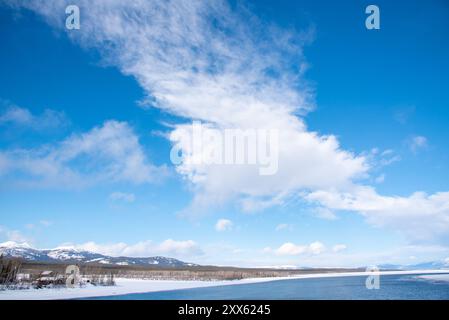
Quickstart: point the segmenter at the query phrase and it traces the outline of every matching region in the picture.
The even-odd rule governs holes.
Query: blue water
[[[424,280],[410,275],[404,276],[391,275],[387,276],[381,276],[379,289],[368,290],[365,285],[366,276],[302,279],[283,280],[260,283],[224,286],[146,293],[90,298],[90,299],[113,300],[201,300],[266,299],[361,299],[367,300],[388,299],[405,299],[409,300],[422,299],[449,300],[449,282]]]

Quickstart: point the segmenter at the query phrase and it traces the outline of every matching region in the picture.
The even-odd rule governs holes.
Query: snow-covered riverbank
[[[79,288],[50,288],[40,289],[8,290],[0,291],[0,300],[44,300],[67,299],[90,297],[96,297],[127,294],[134,293],[141,293],[163,291],[216,286],[246,284],[291,279],[317,278],[332,277],[355,276],[367,276],[371,274],[366,272],[349,272],[347,273],[327,273],[305,274],[288,277],[257,278],[227,281],[190,281],[168,280],[151,280],[139,279],[117,278],[115,286],[95,286],[89,285]],[[415,274],[424,277],[430,275],[436,275],[449,277],[449,270],[415,270],[413,271],[382,271],[378,273],[381,275],[411,275]]]

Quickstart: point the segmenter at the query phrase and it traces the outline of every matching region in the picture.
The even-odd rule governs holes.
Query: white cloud
[[[24,236],[20,231],[14,230],[10,230],[6,232],[6,238],[9,240],[19,242],[26,242],[28,239],[28,237]]]
[[[102,182],[116,182],[123,181],[138,184],[152,182],[164,173],[165,167],[158,168],[150,164],[147,159],[144,151],[131,127],[126,122],[106,121],[102,126],[96,127],[85,133],[72,135],[61,142],[52,146],[45,146],[35,149],[22,149],[0,152],[0,156],[6,164],[4,166],[3,175],[17,173],[24,176],[23,181],[16,177],[13,183],[31,186],[47,186],[80,187]]]
[[[114,192],[109,195],[109,199],[113,201],[121,201],[130,203],[134,202],[136,198],[134,194],[130,193],[116,192]]]
[[[310,244],[308,249],[310,252],[311,253],[315,255],[321,254],[326,249],[324,245],[320,242],[314,242]]]
[[[336,244],[338,245],[334,245],[332,248],[332,251],[335,252],[339,252],[345,250],[346,250],[347,246],[343,244]]]
[[[40,130],[51,129],[65,126],[68,124],[68,120],[63,112],[59,112],[54,110],[49,109],[45,109],[43,113],[39,115],[34,115],[27,109],[16,106],[9,106],[0,116],[0,125],[10,124],[18,126],[27,127],[36,130]]]
[[[265,246],[262,250],[262,253],[266,254],[267,253],[272,253],[273,251],[273,249],[271,247],[267,246],[266,248]]]
[[[11,123],[24,125],[28,125],[33,122],[33,116],[30,112],[29,110],[18,107],[11,107],[3,113],[0,117],[0,124]]]
[[[175,257],[191,257],[198,256],[204,253],[197,243],[191,240],[179,241],[168,239],[160,243],[155,243],[151,241],[143,241],[132,244],[121,243],[103,244],[98,244],[94,242],[89,242],[77,245],[70,245],[79,250],[85,250],[102,254],[113,256],[145,257],[159,255]]]
[[[449,232],[449,192],[439,192],[431,195],[421,192],[416,192],[407,197],[391,196],[383,196],[378,194],[372,187],[366,186],[354,186],[345,192],[333,190],[325,191],[315,191],[306,196],[306,199],[327,207],[333,210],[343,210],[356,212],[362,214],[371,225],[385,227],[401,231],[409,240],[415,242],[420,241],[442,241],[447,243]]]
[[[30,240],[27,236],[23,235],[20,231],[16,230],[12,230],[4,226],[1,226],[0,224],[0,238],[6,239],[6,241],[21,242],[30,242]]]
[[[307,130],[305,123],[299,117],[313,108],[313,91],[303,79],[306,62],[302,54],[303,44],[309,41],[313,32],[298,32],[294,30],[282,30],[272,25],[266,25],[244,10],[233,9],[224,1],[207,2],[186,0],[125,2],[112,0],[94,2],[85,0],[77,2],[83,15],[82,29],[68,35],[85,47],[100,49],[108,63],[115,64],[124,74],[134,76],[146,91],[153,106],[186,118],[200,120],[218,130],[229,128],[280,129],[279,170],[276,175],[268,177],[260,176],[256,166],[247,165],[194,165],[183,162],[175,169],[192,184],[195,194],[190,211],[196,212],[205,207],[235,199],[248,211],[262,209],[282,202],[284,198],[302,189],[317,189],[343,185],[365,174],[368,167],[363,157],[357,156],[341,148],[335,136],[325,136]],[[15,1],[20,5],[33,10],[44,16],[50,24],[64,28],[60,15],[66,5],[74,1]],[[191,134],[185,125],[175,125],[169,139],[174,144],[178,144],[187,154],[189,149],[183,138]]]
[[[177,241],[170,239],[163,241],[159,246],[158,244],[157,250],[165,254],[170,254],[170,253],[178,255],[198,255],[202,254],[202,250],[199,247],[195,242],[191,240],[183,241]]]
[[[401,157],[397,155],[392,155],[388,157],[384,156],[379,161],[379,166],[381,167],[390,165],[401,160]]]
[[[316,241],[308,245],[297,245],[293,243],[289,242],[285,243],[273,252],[277,254],[278,255],[292,255],[309,254],[316,255],[320,254],[325,251],[325,245],[320,242]],[[264,249],[265,253],[270,251],[269,247]]]
[[[280,255],[296,255],[301,254],[306,252],[307,248],[306,246],[302,245],[296,245],[293,243],[287,242],[289,243],[285,243],[278,248],[275,252]]]
[[[380,169],[386,166],[388,166],[392,164],[401,160],[401,157],[395,153],[395,151],[391,149],[381,150],[377,148],[373,148],[368,152],[364,152],[363,155],[365,158],[371,169]]]
[[[426,137],[422,136],[416,136],[412,137],[409,143],[410,149],[413,153],[417,153],[420,149],[426,148],[428,144],[428,141]]]
[[[118,67],[124,74],[134,76],[145,91],[152,105],[172,114],[189,119],[201,120],[217,130],[228,128],[272,128],[280,130],[279,171],[275,176],[260,176],[256,166],[195,165],[184,162],[177,166],[177,172],[189,181],[195,194],[190,211],[200,211],[205,207],[235,198],[247,212],[281,204],[292,195],[303,195],[305,190],[310,191],[308,198],[331,210],[346,210],[360,212],[371,224],[391,227],[402,231],[411,239],[448,238],[448,192],[442,192],[429,195],[417,192],[408,197],[380,196],[372,187],[354,186],[356,179],[366,178],[371,165],[367,155],[356,155],[343,149],[334,135],[325,136],[309,131],[301,116],[313,108],[313,92],[300,71],[306,62],[302,54],[305,38],[294,31],[287,31],[265,25],[254,17],[238,12],[223,1],[148,1],[126,2],[114,0],[93,1],[81,0],[76,2],[81,8],[83,19],[81,30],[67,34],[84,47],[98,49],[109,63]],[[14,3],[30,9],[44,16],[49,23],[64,30],[61,13],[70,1],[18,1]],[[32,161],[27,171],[66,177],[71,182],[78,174],[69,168],[62,168],[45,157],[39,161]],[[99,174],[140,182],[149,181],[151,169],[137,161],[147,174],[135,174],[138,170],[108,170]],[[169,140],[188,153],[190,147],[184,138],[192,134],[186,125],[173,125]],[[387,165],[399,160],[398,156],[383,152],[375,162],[376,166]],[[428,145],[426,137],[418,136],[412,139],[411,149],[416,151]],[[11,161],[6,161],[0,154],[0,171],[11,166]],[[122,163],[119,168],[127,167]]]
[[[233,225],[232,221],[227,219],[219,219],[216,224],[215,227],[216,230],[220,232],[227,231],[231,230]]]

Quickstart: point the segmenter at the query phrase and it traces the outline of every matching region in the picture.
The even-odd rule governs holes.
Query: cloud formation
[[[366,186],[354,186],[345,192],[336,190],[320,191],[316,191],[311,193],[306,196],[307,200],[318,203],[334,210],[350,211],[362,214],[372,226],[385,227],[395,230],[399,230],[408,239],[413,242],[443,242],[447,244],[449,231],[449,192],[441,192],[429,195],[423,192],[418,192],[414,193],[408,197],[392,196],[383,196],[378,194],[372,187]]]
[[[12,230],[4,226],[0,225],[0,238],[6,239],[6,241],[22,242],[26,242],[31,240],[30,239],[17,230]]]
[[[203,251],[197,243],[191,240],[187,240],[179,241],[171,239],[168,239],[160,243],[155,243],[152,241],[141,241],[134,244],[127,244],[122,242],[109,244],[100,244],[93,242],[89,242],[77,245],[62,245],[65,246],[69,246],[79,250],[84,250],[111,256],[145,257],[161,255],[176,257],[195,257],[203,254]]]
[[[219,219],[216,224],[215,227],[216,231],[220,232],[227,231],[231,230],[233,225],[232,221],[227,219]]]
[[[371,164],[366,155],[358,155],[343,149],[335,135],[324,136],[307,128],[303,116],[313,108],[313,90],[303,78],[306,63],[301,49],[310,38],[310,33],[299,33],[294,30],[285,30],[263,23],[246,11],[231,7],[224,1],[209,2],[197,0],[124,2],[116,0],[80,1],[8,0],[10,4],[31,9],[45,18],[52,25],[64,31],[64,9],[69,4],[80,5],[82,18],[81,30],[67,34],[84,48],[93,48],[101,52],[106,62],[117,67],[123,74],[133,76],[145,91],[147,104],[188,120],[200,120],[218,131],[227,128],[257,128],[280,129],[279,170],[275,176],[259,176],[256,166],[245,166],[180,164],[175,168],[191,185],[194,195],[190,211],[196,211],[234,199],[246,211],[254,211],[281,204],[292,195],[301,197],[329,210],[346,210],[360,213],[373,225],[390,227],[400,230],[411,240],[449,239],[449,201],[447,191],[429,195],[418,192],[406,197],[379,195],[373,187],[362,185],[359,180],[367,177]],[[119,161],[118,171],[113,166],[96,177],[109,176],[140,182],[149,180],[151,171],[136,152],[132,167],[141,167],[146,174],[136,176],[127,164]],[[43,169],[43,161],[31,161],[26,171],[41,175],[45,172],[66,176],[68,181],[76,178],[76,174],[56,161],[55,167]],[[189,147],[182,138],[191,134],[185,124],[174,124],[168,140],[188,152]],[[427,145],[425,137],[414,137],[412,151]],[[10,155],[0,154],[0,172],[10,165]],[[381,165],[387,165],[399,159],[384,153]],[[281,251],[302,251],[295,244],[288,244]]]
[[[335,252],[339,252],[345,250],[346,250],[347,246],[343,244],[336,244],[338,245],[334,245],[332,248],[332,251]]]
[[[310,41],[312,32],[298,32],[294,30],[283,30],[260,21],[246,10],[239,7],[231,8],[226,1],[205,2],[196,0],[127,2],[110,0],[96,1],[51,1],[9,1],[30,9],[40,14],[51,24],[64,30],[63,12],[66,5],[75,3],[80,7],[82,19],[81,29],[67,34],[84,47],[98,49],[107,62],[118,67],[124,74],[134,76],[147,93],[147,102],[174,115],[202,121],[216,130],[231,128],[280,129],[279,171],[275,176],[265,177],[259,175],[256,166],[204,165],[181,163],[176,170],[189,181],[195,194],[190,211],[198,211],[211,205],[236,199],[246,211],[262,209],[275,204],[300,189],[309,188],[315,189],[343,185],[364,174],[367,168],[364,158],[342,150],[336,136],[324,136],[308,130],[303,120],[298,117],[313,109],[313,91],[303,78],[306,62],[302,53],[304,44]],[[189,148],[181,137],[190,134],[183,123],[174,126],[170,138],[171,143],[179,145],[186,152]]]
[[[324,244],[318,241],[313,242],[307,245],[301,245],[295,244],[291,242],[287,242],[281,245],[279,248],[275,249],[268,247],[263,250],[266,253],[273,253],[277,255],[284,256],[290,256],[306,254],[311,255],[318,255],[324,252],[326,248]]]
[[[11,125],[28,128],[38,131],[49,129],[53,129],[66,126],[69,122],[64,113],[50,109],[46,109],[40,114],[36,115],[31,113],[28,109],[19,107],[14,105],[9,105],[0,115],[0,125]]]
[[[410,139],[409,144],[410,149],[413,153],[417,153],[420,149],[426,148],[428,144],[428,141],[426,137],[422,136],[415,136]]]
[[[36,149],[19,149],[0,152],[0,173],[8,178],[8,174],[18,174],[14,178],[14,183],[19,185],[52,187],[56,186],[69,187],[81,187],[103,182],[127,182],[138,184],[154,182],[165,169],[156,167],[149,163],[137,137],[130,126],[125,122],[112,121],[106,121],[103,125],[81,134],[74,134],[57,144],[49,146],[45,145]]]

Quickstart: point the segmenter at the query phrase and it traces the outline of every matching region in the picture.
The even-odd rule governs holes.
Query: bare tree
[[[21,264],[20,260],[16,259],[7,259],[2,256],[4,255],[0,255],[0,285],[9,286],[9,285],[13,285],[17,283],[17,276],[19,272],[21,265]]]

